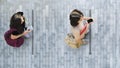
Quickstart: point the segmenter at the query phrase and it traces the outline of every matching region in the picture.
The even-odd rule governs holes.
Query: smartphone
[[[32,32],[33,28],[34,27],[30,26],[26,28],[28,29],[26,30],[30,31],[31,30]]]
[[[29,31],[30,31],[30,29],[26,29]]]
[[[89,23],[93,22],[93,19],[90,19],[86,21]]]

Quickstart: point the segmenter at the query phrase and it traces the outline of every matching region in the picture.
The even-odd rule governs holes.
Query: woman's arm
[[[11,34],[11,39],[16,39],[25,35],[29,33],[31,31],[27,31],[27,30],[22,33],[23,34],[15,35]]]
[[[85,35],[89,29],[89,25],[91,25],[87,23],[86,26],[87,26],[85,31]]]
[[[89,28],[89,24],[87,22],[84,27],[80,30],[80,36],[82,34],[86,34],[87,33]]]
[[[13,40],[23,36],[23,34],[15,35],[11,34],[11,39],[13,39]]]
[[[91,17],[83,17],[83,20],[87,20],[92,19]]]

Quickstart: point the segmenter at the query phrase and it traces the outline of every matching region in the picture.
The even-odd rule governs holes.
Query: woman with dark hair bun
[[[11,17],[10,24],[10,29],[6,32],[4,36],[7,43],[8,44],[11,46],[15,47],[19,47],[24,43],[24,39],[23,36],[24,36],[30,32],[32,31],[26,30],[25,25],[25,19],[23,15],[23,12],[18,12],[12,15],[14,16]]]
[[[69,20],[70,18],[71,29],[72,33],[70,35],[69,33],[65,40],[67,44],[68,43],[71,47],[75,48],[79,48],[81,46],[79,45],[86,44],[86,42],[82,39],[84,38],[86,33],[87,33],[89,28],[89,24],[93,21],[93,19],[89,17],[85,17],[82,12],[76,9],[74,9],[70,14]],[[83,21],[87,21],[88,22],[84,24]],[[72,40],[71,38],[72,36]]]

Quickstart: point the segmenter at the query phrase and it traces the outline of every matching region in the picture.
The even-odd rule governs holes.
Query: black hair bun
[[[24,13],[22,12],[17,12],[18,15],[19,13],[22,17]]]

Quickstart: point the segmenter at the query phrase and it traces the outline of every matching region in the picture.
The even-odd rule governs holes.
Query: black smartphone
[[[90,19],[86,21],[89,23],[93,22],[93,19]]]

